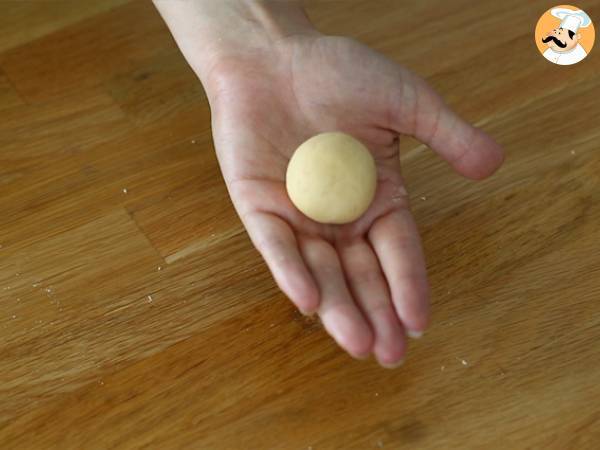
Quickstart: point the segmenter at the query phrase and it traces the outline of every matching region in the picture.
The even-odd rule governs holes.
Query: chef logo
[[[539,19],[535,33],[535,38],[538,49],[547,60],[557,65],[570,65],[575,64],[585,59],[592,49],[595,38],[595,29],[590,17],[582,10],[574,6],[566,5],[560,5],[549,10]]]

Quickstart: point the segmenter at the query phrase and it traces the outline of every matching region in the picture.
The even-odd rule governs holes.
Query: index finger
[[[427,280],[425,262],[417,227],[408,209],[400,209],[379,218],[373,225],[368,233],[368,237],[380,261],[381,266],[390,288],[393,303],[397,314],[410,337],[419,337],[426,329],[429,319],[429,288]]]

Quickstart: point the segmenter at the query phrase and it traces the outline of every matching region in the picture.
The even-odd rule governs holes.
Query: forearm
[[[213,72],[220,62],[228,58],[245,58],[266,51],[280,40],[292,35],[317,33],[303,10],[300,1],[236,0],[154,0],[154,3],[165,21],[187,61],[205,85],[209,85],[214,77]]]

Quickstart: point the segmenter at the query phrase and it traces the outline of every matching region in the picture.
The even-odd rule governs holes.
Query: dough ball
[[[351,136],[340,132],[327,132],[312,137],[300,145],[293,155],[287,168],[286,183],[287,192],[294,205],[304,214],[315,221],[328,224],[345,224],[358,219],[368,208],[375,194],[377,182],[377,173],[374,160],[370,152],[362,143]]]

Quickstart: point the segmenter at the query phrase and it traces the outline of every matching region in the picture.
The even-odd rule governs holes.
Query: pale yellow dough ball
[[[288,165],[286,177],[286,188],[291,201],[300,211],[313,220],[328,224],[345,224],[358,219],[369,207],[375,194],[377,182],[377,173],[374,160],[368,149],[358,140],[347,134],[339,132],[327,132],[312,137],[300,145],[293,155]]]

